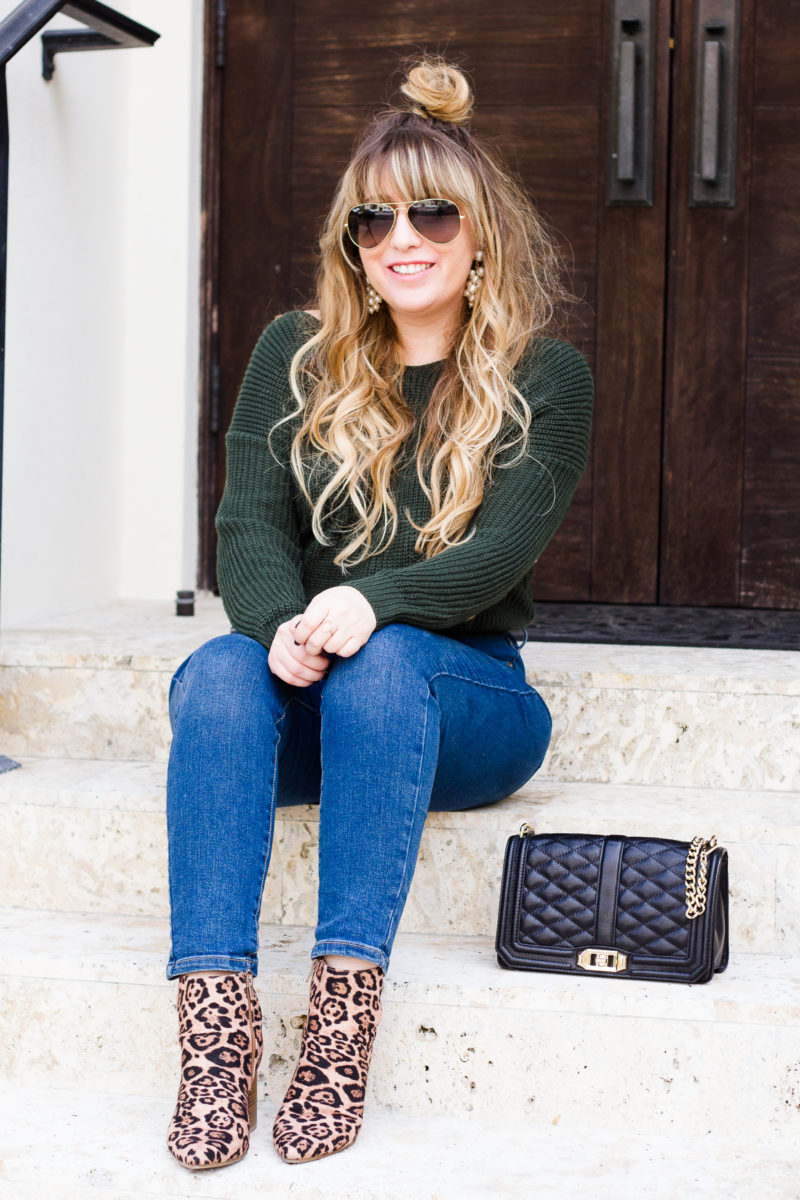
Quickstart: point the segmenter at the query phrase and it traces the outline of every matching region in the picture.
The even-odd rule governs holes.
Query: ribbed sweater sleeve
[[[307,608],[302,578],[302,557],[293,477],[287,459],[291,437],[284,425],[272,436],[273,455],[267,438],[271,427],[292,408],[288,382],[290,361],[295,347],[291,336],[296,323],[283,317],[272,323],[262,334],[252,354],[239,393],[230,429],[226,437],[227,465],[226,484],[216,520],[218,539],[217,577],[223,604],[233,627],[269,648],[279,624]]]
[[[580,353],[568,343],[545,339],[516,383],[533,413],[526,456],[512,467],[494,469],[493,479],[472,522],[472,537],[432,557],[405,566],[388,568],[349,583],[363,594],[375,612],[378,628],[396,620],[434,630],[457,626],[501,600],[530,571],[565,516],[588,457],[593,391],[592,374]]]

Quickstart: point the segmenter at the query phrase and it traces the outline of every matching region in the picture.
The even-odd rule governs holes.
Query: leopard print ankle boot
[[[356,969],[330,967],[323,956],[315,960],[311,978],[309,1012],[302,1036],[299,1060],[291,1083],[274,1122],[273,1141],[278,1154],[287,1163],[309,1162],[345,1149],[355,1142],[362,1124],[365,1089],[374,1040],[382,1013],[381,996],[384,973],[380,967]]]
[[[199,973],[180,975],[177,1001],[182,1068],[177,1103],[169,1126],[167,1142],[170,1151],[181,1164],[193,1170],[221,1167],[240,1160],[248,1151],[250,1134],[256,1125],[256,1100],[257,1074],[263,1051],[262,1014],[250,972],[210,975]]]

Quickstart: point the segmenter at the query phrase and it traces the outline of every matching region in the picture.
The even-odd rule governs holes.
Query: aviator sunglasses
[[[373,202],[356,205],[349,211],[345,228],[350,239],[356,247],[369,249],[377,247],[389,236],[395,226],[398,209],[404,209],[411,227],[425,240],[440,245],[454,241],[459,233],[464,216],[454,202],[441,198],[427,198],[410,202]]]

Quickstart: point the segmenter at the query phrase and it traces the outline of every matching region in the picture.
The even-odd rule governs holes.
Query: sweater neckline
[[[422,364],[409,364],[404,367],[404,373],[409,372],[413,376],[418,373],[432,372],[434,368],[440,368],[446,360],[443,358],[435,361]],[[320,319],[308,310],[303,310],[304,314],[310,317],[319,324]]]
[[[403,375],[406,380],[412,380],[416,382],[422,382],[434,376],[440,372],[445,361],[444,359],[434,361],[422,364],[405,365],[403,369]]]
[[[402,381],[402,391],[404,400],[414,409],[427,405],[445,360],[440,360],[435,362],[404,366]]]

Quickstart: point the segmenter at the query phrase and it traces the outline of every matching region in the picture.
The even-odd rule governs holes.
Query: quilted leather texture
[[[522,869],[522,893],[520,899],[519,942],[548,948],[578,948],[593,945],[596,904],[603,844],[602,839],[572,837],[568,839],[551,838],[545,844],[533,838],[528,844]]]
[[[689,924],[686,919],[685,898],[685,874],[686,850],[658,842],[637,841],[626,846],[623,852],[619,891],[615,946],[631,954],[641,950],[660,957],[685,957],[689,947]]]

